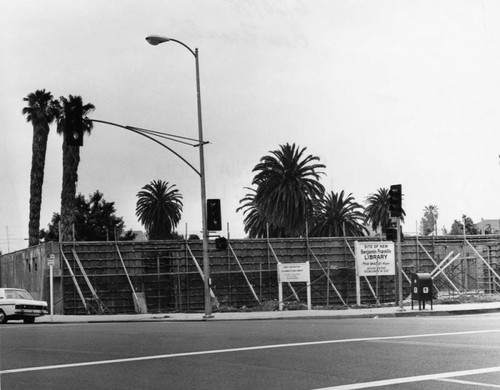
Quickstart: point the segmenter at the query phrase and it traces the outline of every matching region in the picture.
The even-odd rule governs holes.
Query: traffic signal
[[[391,241],[397,241],[397,222],[394,222],[390,221],[386,228],[386,240]],[[404,241],[404,237],[401,226],[400,227],[400,239],[402,243]]]
[[[396,241],[397,239],[397,228],[389,227],[386,230],[386,239],[389,241]]]
[[[218,231],[222,230],[221,213],[220,199],[207,199],[207,229],[211,231]]]
[[[390,213],[392,217],[398,217],[398,218],[402,216],[402,186],[399,184],[395,185],[391,185],[389,193],[389,207]]]
[[[216,250],[222,251],[220,250],[226,250],[227,248],[227,239],[224,237],[217,237],[215,241]]]
[[[65,109],[65,123],[64,134],[65,140],[67,145],[72,146],[76,146],[80,147],[83,146],[83,113],[81,105],[77,104]]]

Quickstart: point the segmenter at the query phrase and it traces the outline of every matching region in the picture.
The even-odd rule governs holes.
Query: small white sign
[[[395,256],[394,243],[390,241],[362,242],[355,241],[356,264],[359,276],[382,276],[395,275]]]
[[[307,304],[308,310],[312,310],[311,295],[310,272],[310,268],[309,262],[304,263],[290,263],[284,264],[279,262],[277,267],[278,275],[278,284],[279,306],[279,311],[283,310],[283,283],[290,283],[303,282],[307,283],[306,289],[307,293]]]
[[[47,260],[47,263],[49,267],[54,266],[55,266],[55,255],[53,254],[51,254]]]
[[[310,271],[309,262],[305,263],[290,263],[286,264],[282,263],[278,263],[278,282],[281,283],[290,282],[288,283],[299,282],[303,282],[310,283]]]

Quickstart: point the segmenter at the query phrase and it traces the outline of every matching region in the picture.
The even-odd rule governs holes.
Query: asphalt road
[[[484,314],[440,317],[319,320],[294,320],[124,323],[98,324],[41,324],[27,325],[13,322],[0,326],[0,377],[2,390],[23,389],[248,389],[355,389],[359,388],[430,389],[483,389],[500,388],[500,314]]]

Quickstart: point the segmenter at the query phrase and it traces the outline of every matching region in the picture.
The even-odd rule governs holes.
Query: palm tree
[[[71,231],[74,220],[76,192],[76,184],[78,180],[78,169],[80,161],[80,147],[67,144],[67,140],[77,132],[76,128],[81,125],[84,133],[90,134],[94,123],[88,120],[87,115],[96,108],[90,103],[83,105],[81,96],[75,96],[69,95],[68,99],[61,97],[62,107],[59,107],[59,114],[57,120],[57,132],[63,136],[63,179],[61,197],[61,235],[63,241],[70,241],[72,237]]]
[[[369,195],[366,199],[367,205],[365,209],[365,214],[367,222],[371,224],[371,228],[377,232],[380,226],[382,233],[385,233],[390,220],[389,201],[389,190],[385,188],[379,188],[377,193]]]
[[[377,193],[369,195],[366,199],[367,207],[366,205],[365,211],[366,221],[371,224],[371,228],[377,232],[380,226],[382,233],[386,233],[386,229],[390,221],[390,199],[389,190],[385,188],[379,188]],[[404,220],[405,212],[406,211],[402,210],[401,215],[401,220]]]
[[[437,220],[439,215],[439,211],[437,206],[433,205],[429,205],[424,208],[424,216],[422,219],[422,234],[427,235],[433,233],[437,235]]]
[[[174,185],[169,186],[169,183],[161,180],[154,180],[149,184],[145,185],[137,195],[138,199],[136,206],[136,215],[144,226],[150,240],[155,240],[171,238],[173,234],[173,230],[177,225],[181,218],[183,204],[181,195]]]
[[[26,116],[26,120],[32,123],[33,127],[32,158],[30,180],[30,204],[29,225],[28,229],[29,237],[29,246],[31,246],[39,244],[40,218],[42,198],[42,190],[44,178],[44,172],[48,135],[50,130],[49,125],[55,118],[57,111],[54,103],[52,94],[42,89],[28,95],[22,99],[27,102],[27,106],[22,109],[22,114]]]
[[[252,188],[246,187],[247,190],[252,191],[239,201],[241,205],[236,211],[243,211],[244,217],[244,230],[250,238],[262,238],[267,237],[267,234],[272,237],[279,237],[284,235],[283,229],[280,229],[272,224],[259,209],[259,208],[255,201],[256,190]]]
[[[272,225],[282,232],[281,236],[293,237],[302,234],[305,229],[305,222],[312,213],[314,202],[321,198],[324,192],[324,188],[318,181],[322,172],[317,171],[326,167],[322,164],[313,162],[320,158],[310,155],[304,156],[305,148],[301,148],[287,144],[281,145],[279,150],[271,151],[271,155],[262,157],[259,164],[254,167],[253,172],[257,172],[252,183],[257,186],[254,199],[258,209]]]
[[[332,191],[320,200],[316,207],[312,227],[310,233],[311,236],[319,237],[364,236],[367,230],[363,224],[365,217],[362,206],[354,200],[354,197],[350,193],[344,200],[344,190],[339,194]]]

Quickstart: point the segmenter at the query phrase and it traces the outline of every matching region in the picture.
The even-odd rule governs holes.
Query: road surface
[[[2,390],[25,389],[201,389],[356,389],[360,388],[397,389],[483,389],[500,388],[500,314],[404,318],[275,320],[257,321],[160,322],[84,324],[39,324],[29,325],[13,322],[0,326],[0,377]]]

